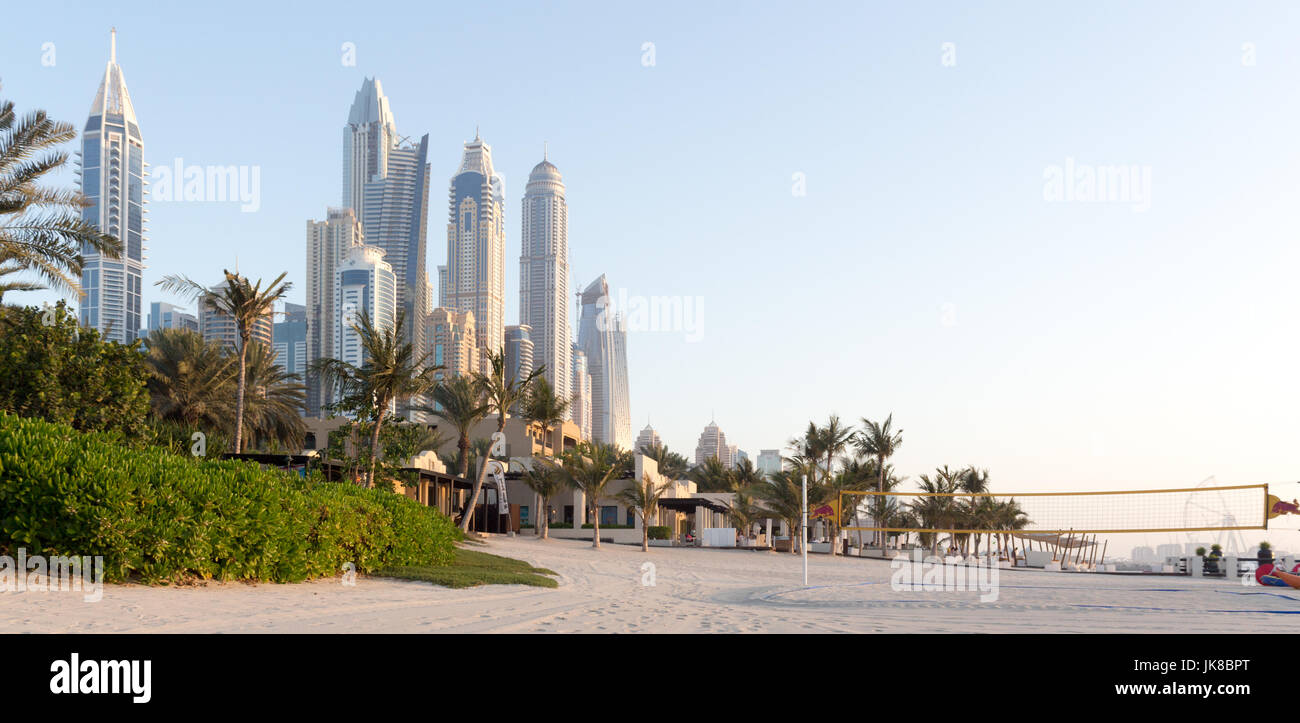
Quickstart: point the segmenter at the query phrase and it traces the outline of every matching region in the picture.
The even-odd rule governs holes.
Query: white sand
[[[454,590],[419,582],[361,578],[350,588],[337,579],[294,585],[221,584],[187,588],[154,588],[135,585],[107,586],[99,603],[84,603],[80,592],[0,592],[0,632],[684,632],[1262,632],[1292,626],[1298,618],[1258,611],[1300,612],[1300,591],[1174,577],[1002,571],[997,602],[980,603],[978,592],[909,592],[892,590],[887,562],[810,556],[810,588],[803,588],[800,559],[794,555],[728,550],[653,548],[646,554],[637,547],[606,544],[599,551],[580,541],[494,537],[485,549],[557,571],[561,587],[493,586]],[[654,587],[643,586],[641,565],[648,560],[656,565]]]

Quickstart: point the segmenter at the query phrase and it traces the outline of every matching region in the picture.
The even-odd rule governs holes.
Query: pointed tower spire
[[[115,27],[111,27],[110,52],[110,63],[116,63],[116,32]]]
[[[548,161],[548,142],[544,141],[544,161]]]

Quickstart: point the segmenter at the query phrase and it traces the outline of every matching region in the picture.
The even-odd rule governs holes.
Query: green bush
[[[361,573],[387,566],[450,564],[458,531],[446,517],[403,496],[325,480],[317,474],[307,478],[241,461],[199,460],[157,448],[133,449],[122,445],[117,434],[76,432],[68,427],[0,412],[0,549],[12,554],[21,546],[32,555],[103,555],[107,582],[136,578],[152,583],[192,578],[289,582],[336,575],[350,561]]]
[[[671,528],[667,526],[651,526],[647,528],[648,539],[653,540],[667,540],[671,539]]]
[[[52,307],[0,307],[0,404],[0,411],[67,424],[78,430],[92,431],[115,430],[138,437],[144,430],[149,404],[144,361],[136,341],[126,345],[102,341],[95,330],[80,328],[63,301]]]

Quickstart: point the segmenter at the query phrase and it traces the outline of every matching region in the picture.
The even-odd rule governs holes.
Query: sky
[[[572,283],[584,287],[602,272],[627,297],[688,299],[700,312],[699,325],[629,333],[629,368],[633,435],[650,421],[671,448],[689,456],[710,418],[752,459],[834,412],[850,423],[892,415],[905,436],[894,465],[911,479],[940,465],[987,467],[997,491],[1120,489],[1268,482],[1288,499],[1297,495],[1300,424],[1295,270],[1298,265],[1300,9],[1288,3],[822,2],[811,3],[389,3],[370,13],[351,3],[313,3],[311,10],[237,1],[212,9],[181,4],[51,2],[19,24],[0,26],[0,91],[23,111],[39,108],[81,127],[102,75],[112,26],[151,164],[249,165],[261,173],[258,211],[227,202],[152,202],[145,302],[176,301],[151,285],[167,273],[216,280],[225,266],[266,279],[288,270],[294,302],[304,299],[304,224],[340,202],[342,129],[353,96],[365,76],[381,79],[402,136],[430,135],[429,272],[445,260],[445,188],[478,127],[506,184],[506,324],[518,322],[519,207],[525,179],[546,145],[568,188]],[[1089,202],[1081,173],[1123,167],[1135,181],[1115,198]],[[13,299],[37,305],[55,295],[29,292]]]

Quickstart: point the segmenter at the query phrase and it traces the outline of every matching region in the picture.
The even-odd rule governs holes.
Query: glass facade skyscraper
[[[543,374],[551,384],[558,398],[572,399],[571,336],[569,309],[569,264],[567,203],[563,181],[557,168],[545,159],[531,171],[522,202],[522,222],[520,272],[520,323],[530,327],[536,365],[544,367]]]
[[[633,441],[630,421],[626,350],[626,330],[623,321],[613,306],[606,277],[602,275],[586,288],[582,294],[582,313],[579,334],[579,344],[586,356],[587,367],[591,378],[591,437],[594,441],[615,444],[630,451]]]
[[[136,338],[142,326],[142,276],[146,236],[143,139],[122,72],[116,61],[116,36],[113,30],[110,43],[110,57],[83,131],[80,158],[81,190],[90,203],[82,212],[83,219],[98,226],[101,232],[119,238],[124,250],[120,259],[108,258],[87,245],[82,250],[84,261],[81,279],[83,294],[79,308],[80,324],[99,331],[103,338],[126,343]]]
[[[462,164],[451,180],[449,192],[449,220],[447,228],[447,264],[439,267],[440,307],[473,312],[476,322],[477,343],[481,363],[486,363],[486,351],[501,352],[504,342],[504,276],[505,254],[504,209],[504,182],[493,170],[490,147],[477,137],[465,145]]]

